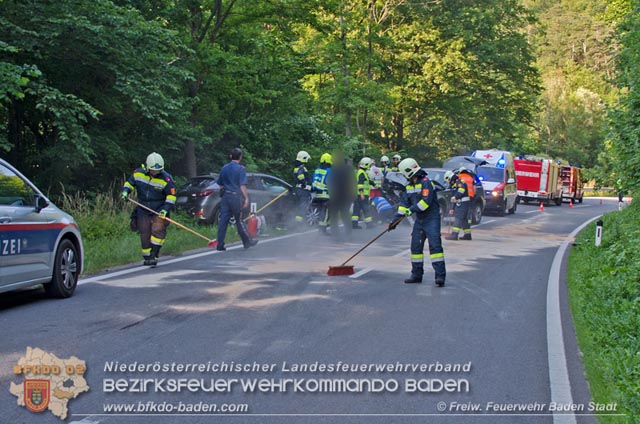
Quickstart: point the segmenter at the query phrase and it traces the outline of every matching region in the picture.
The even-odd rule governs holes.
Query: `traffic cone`
[[[544,211],[544,207],[543,202],[540,202],[540,206],[539,209],[540,211]]]
[[[573,208],[573,201],[571,198],[570,201],[569,208]]]

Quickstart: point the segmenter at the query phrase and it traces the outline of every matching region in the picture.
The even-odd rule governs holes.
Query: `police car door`
[[[36,209],[37,200],[43,207],[46,201],[28,182],[10,168],[0,163],[0,285],[5,286],[37,280],[51,276],[51,263],[52,247],[55,242],[55,234],[50,234],[47,223],[48,219],[46,213],[39,213]]]

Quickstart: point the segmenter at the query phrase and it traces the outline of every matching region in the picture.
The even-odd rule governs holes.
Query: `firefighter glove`
[[[122,191],[121,196],[121,197],[123,200],[127,200],[128,196],[128,192],[126,191]]]
[[[161,219],[165,219],[167,215],[167,211],[163,209],[163,210],[160,211],[159,216]]]

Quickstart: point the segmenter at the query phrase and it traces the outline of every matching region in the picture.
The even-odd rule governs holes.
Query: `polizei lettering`
[[[2,246],[1,253],[4,256],[21,254],[21,248],[22,244],[20,239],[6,239],[2,241]]]

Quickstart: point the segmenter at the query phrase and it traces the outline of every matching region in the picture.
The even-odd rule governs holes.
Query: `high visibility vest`
[[[367,196],[369,195],[371,187],[369,177],[366,171],[362,169],[358,169],[356,176],[357,186],[357,190],[358,194],[363,194]]]
[[[469,197],[473,198],[475,195],[475,182],[473,176],[465,172],[463,172],[458,175],[458,179],[459,178],[466,183]]]
[[[313,178],[312,186],[316,194],[316,198],[321,199],[329,199],[329,194],[327,184],[328,168],[317,168],[314,173]]]

